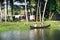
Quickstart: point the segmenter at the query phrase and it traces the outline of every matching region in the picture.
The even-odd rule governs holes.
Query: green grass
[[[53,29],[60,29],[60,21],[46,21],[45,24],[51,24],[50,28]]]
[[[6,22],[1,22],[0,25],[0,31],[4,31],[15,30],[30,30],[30,27],[28,26],[33,25],[35,24],[35,22],[27,22],[29,23],[25,22],[8,22],[4,23]],[[55,29],[53,30],[57,29],[60,29],[60,21],[45,21],[45,25],[51,24],[50,29],[51,30]],[[37,23],[39,25],[42,23],[38,22]]]
[[[27,24],[22,23],[18,22],[5,22],[7,23],[4,22],[2,23],[0,23],[0,31],[4,31],[15,30],[28,30],[29,29],[29,25]]]

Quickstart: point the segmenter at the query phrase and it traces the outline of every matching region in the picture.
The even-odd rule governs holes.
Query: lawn
[[[0,31],[4,31],[15,30],[30,30],[30,26],[29,28],[30,25],[34,25],[36,22],[28,22],[29,23],[25,22],[0,22]],[[60,29],[60,21],[46,21],[44,22],[46,26],[47,25],[50,24],[51,25],[50,28],[51,30],[56,29]],[[37,23],[39,26],[40,24],[40,22],[37,22]]]

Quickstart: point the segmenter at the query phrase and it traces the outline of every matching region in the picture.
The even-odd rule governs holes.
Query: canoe
[[[39,26],[33,27],[35,26],[30,26],[30,29],[35,29],[46,28],[50,27],[50,25],[45,25],[47,26]]]

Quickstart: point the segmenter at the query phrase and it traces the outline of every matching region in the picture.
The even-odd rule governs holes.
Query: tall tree
[[[36,21],[39,21],[39,19],[41,23],[41,2],[38,0],[37,4],[37,8],[36,17]]]
[[[28,21],[27,9],[26,2],[27,4],[26,0],[24,1],[25,3],[25,9],[26,19],[27,23]]]
[[[44,26],[44,16],[47,4],[48,0],[45,0],[44,10],[43,11],[42,20],[42,24],[40,25]]]
[[[7,0],[4,0],[5,4],[5,22],[7,22]]]
[[[1,0],[0,2],[0,23],[2,20],[2,16],[1,5]]]

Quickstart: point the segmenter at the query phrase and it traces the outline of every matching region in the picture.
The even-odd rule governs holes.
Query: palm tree
[[[5,23],[7,20],[7,0],[3,1],[5,2]]]
[[[36,18],[36,20],[37,22],[39,18],[40,22],[41,22],[41,2],[38,0],[37,9]],[[39,4],[39,2],[40,2],[40,3]],[[39,15],[39,16],[38,17],[38,15]]]
[[[2,16],[1,5],[1,0],[0,2],[0,23],[2,20]]]
[[[42,22],[41,26],[44,26],[44,16],[46,8],[46,7],[48,0],[46,0],[44,7],[42,18]]]
[[[27,10],[26,1],[27,0],[23,1],[25,2],[25,8],[26,20],[28,22]]]

